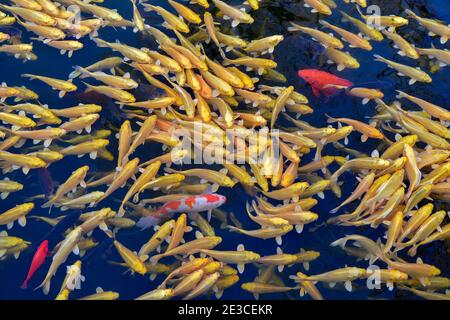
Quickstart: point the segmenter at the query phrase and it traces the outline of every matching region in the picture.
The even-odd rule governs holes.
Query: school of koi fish
[[[450,111],[414,93],[391,89],[399,95],[389,102],[382,89],[356,84],[335,74],[345,69],[358,69],[368,63],[383,63],[411,84],[432,82],[432,73],[443,72],[450,61],[450,53],[445,46],[450,35],[450,27],[441,21],[423,17],[407,8],[402,16],[374,14],[369,0],[300,0],[313,23],[292,22],[285,34],[299,34],[319,44],[328,63],[336,65],[334,73],[302,67],[297,73],[316,97],[325,99],[338,93],[360,100],[360,107],[375,111],[366,121],[323,115],[323,126],[314,126],[302,118],[316,109],[294,86],[282,86],[288,80],[278,71],[273,50],[285,40],[283,34],[254,39],[239,33],[239,25],[252,25],[265,0],[230,1],[206,0],[129,1],[133,17],[124,18],[118,10],[108,7],[108,0],[2,0],[0,6],[0,55],[3,60],[37,61],[35,47],[48,46],[61,52],[61,63],[67,64],[88,43],[114,55],[103,59],[91,55],[92,65],[74,67],[64,80],[45,74],[21,74],[32,82],[19,86],[0,85],[0,165],[3,172],[0,182],[1,200],[14,196],[16,206],[3,205],[0,215],[0,262],[27,263],[28,274],[14,274],[24,289],[43,289],[42,298],[96,300],[112,300],[120,298],[120,291],[105,291],[100,287],[89,296],[79,297],[75,292],[92,279],[82,275],[93,259],[102,259],[115,250],[122,260],[109,263],[148,282],[148,292],[134,297],[138,300],[216,298],[235,285],[257,297],[272,293],[285,293],[297,298],[324,299],[320,287],[340,285],[349,292],[371,279],[383,287],[431,300],[450,300],[448,272],[417,256],[432,243],[441,243],[448,261],[450,229],[447,207],[450,200]],[[309,232],[325,233],[330,225],[349,230],[346,237],[336,238],[330,245],[355,258],[355,266],[342,266],[315,274],[314,265],[322,257],[319,251],[300,249],[296,252],[282,252],[283,236],[296,233],[299,249]],[[276,253],[269,255],[247,250],[241,243],[236,250],[220,249],[231,232],[258,239],[261,247],[276,241]],[[104,28],[116,33],[125,28],[152,38],[156,46],[137,48],[124,43],[104,40]],[[385,41],[410,62],[408,66],[374,53],[371,61],[358,61],[348,50],[375,51],[371,44]],[[86,102],[66,108],[46,104],[33,89],[36,83],[45,84],[63,99],[80,93]],[[224,195],[229,188],[238,188],[250,198],[246,207],[233,214],[220,208],[234,199]],[[26,226],[28,217],[42,225],[42,239],[37,242],[14,236],[17,229]],[[36,173],[48,188],[42,188],[42,193],[31,197],[19,196],[28,186],[16,180]],[[69,164],[76,157],[87,164],[57,176],[58,183],[51,182],[52,163]],[[417,48],[405,33],[411,24],[434,43],[431,48]],[[359,135],[361,142],[376,141],[377,148],[369,155],[347,142],[350,135]],[[106,108],[116,109],[121,118],[119,127],[99,126]],[[320,201],[333,201],[336,205],[331,212],[314,212],[314,208]],[[240,279],[246,269],[258,269],[258,276],[251,282]],[[416,61],[423,56],[430,60],[429,70],[418,67]],[[135,234],[146,236],[147,242],[121,241]],[[113,164],[108,171],[98,170],[98,160]],[[193,161],[198,152],[217,161]],[[243,217],[251,219],[253,227],[244,229],[240,221]],[[340,26],[328,21],[331,15],[346,21]],[[219,222],[225,236],[217,236],[214,226]],[[10,30],[22,30],[31,36],[23,38]],[[343,183],[353,190],[349,195],[342,192]],[[149,16],[160,21],[157,25],[149,22]],[[96,101],[113,101],[107,107]],[[372,229],[370,237],[361,234]],[[159,94],[148,94],[148,87]],[[56,274],[65,274],[62,282]],[[319,216],[326,217],[319,225]]]

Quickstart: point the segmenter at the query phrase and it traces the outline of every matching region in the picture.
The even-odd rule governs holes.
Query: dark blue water
[[[274,34],[285,34],[285,41],[278,46],[274,56],[279,65],[277,70],[286,75],[289,84],[308,97],[314,113],[303,118],[315,125],[325,125],[326,115],[348,117],[366,121],[366,117],[374,114],[374,103],[364,106],[359,101],[344,95],[338,95],[328,98],[313,96],[309,88],[296,75],[298,69],[315,68],[328,71],[359,84],[369,84],[383,89],[386,95],[385,101],[392,101],[396,89],[412,93],[445,107],[449,102],[448,70],[444,69],[433,75],[433,83],[409,86],[406,81],[387,69],[384,64],[373,61],[372,55],[376,53],[401,63],[411,64],[410,59],[399,57],[386,39],[381,43],[372,42],[375,50],[368,52],[355,49],[349,50],[361,63],[361,69],[337,72],[335,66],[323,65],[319,47],[307,37],[285,33],[291,19],[305,25],[316,26],[317,17],[305,11],[300,1],[280,1],[267,2],[254,16],[258,22],[250,27],[238,27],[238,31],[243,38],[268,36]],[[16,86],[24,84],[26,80],[19,76],[23,73],[39,74],[65,79],[75,65],[85,66],[112,54],[108,49],[98,48],[87,38],[83,38],[84,49],[75,53],[71,59],[60,55],[58,51],[35,42],[35,51],[39,57],[38,61],[23,63],[1,53],[0,58],[1,71],[0,80]],[[360,233],[375,239],[384,235],[381,229],[337,227],[330,226],[311,231],[313,224],[305,227],[303,234],[290,233],[283,237],[283,251],[289,253],[296,253],[301,249],[321,251],[320,258],[311,263],[310,274],[317,274],[347,265],[367,267],[367,262],[359,262],[328,245],[333,241],[347,234]],[[113,248],[106,257],[100,257],[87,266],[83,265],[82,272],[86,277],[81,289],[72,293],[71,299],[94,293],[96,287],[119,292],[121,299],[132,299],[155,288],[162,280],[163,275],[152,281],[140,275],[122,274],[126,269],[108,264],[109,260],[120,261],[118,254]],[[0,299],[50,299],[55,298],[65,274],[65,267],[61,267],[52,282],[52,289],[48,298],[39,290],[23,290],[19,288],[26,275],[32,257],[31,253],[23,253],[18,260],[12,259],[0,262]],[[450,6],[447,0],[369,1],[370,4],[379,4],[384,14],[402,15],[405,8],[420,10],[421,15],[450,22]],[[324,297],[330,299],[415,298],[403,292],[367,289],[363,280],[354,284],[354,291],[350,293],[338,286],[333,289],[318,285]],[[239,235],[220,229],[217,220],[213,220],[216,233],[224,238],[217,250],[234,250],[238,244],[243,243],[246,249],[256,251],[262,255],[275,254],[277,245],[274,240],[261,240]],[[114,164],[100,159],[93,161],[87,158],[69,157],[49,167],[55,182],[63,182],[73,170],[85,164],[89,165],[92,171],[106,171],[114,169]],[[12,207],[26,198],[43,192],[37,173],[33,170],[26,176],[17,171],[7,176],[26,185],[25,190],[12,195],[2,202],[2,211]],[[219,190],[230,199],[222,208],[228,212],[234,212],[246,229],[255,229],[256,225],[248,220],[244,204],[251,199],[238,184],[233,190]],[[80,95],[69,94],[62,100],[52,90],[36,81],[25,84],[40,94],[40,101],[56,108],[72,106],[79,103]],[[108,41],[119,40],[136,47],[155,45],[152,41],[128,30],[105,28],[100,31],[100,37]],[[449,276],[449,267],[444,246],[440,243],[431,245],[418,252],[425,262],[438,266],[445,276]],[[15,226],[9,233],[32,242],[38,242],[51,229],[47,224],[29,219],[26,228]],[[410,25],[399,29],[400,33],[412,41],[419,47],[430,47],[432,42],[438,47],[442,48],[437,38],[432,39],[412,20]],[[225,291],[223,299],[251,299],[251,295],[240,288],[241,283],[254,280],[258,269],[248,264],[239,284]],[[153,232],[138,233],[133,229],[119,231],[117,239],[132,250],[138,250]],[[94,102],[105,106],[100,125],[110,124],[117,126],[123,121],[116,105],[102,99]],[[327,219],[331,209],[339,202],[331,192],[326,192],[326,199],[312,209],[320,215],[319,224]],[[106,0],[104,5],[117,9],[125,18],[131,18],[131,4],[126,0]],[[350,146],[360,151],[370,153],[376,147],[371,139],[362,145],[359,133],[350,135]],[[301,266],[287,267],[281,276],[286,285],[294,285],[288,276],[303,270]],[[48,260],[29,284],[30,288],[37,286],[46,274],[50,261]],[[139,149],[138,156],[142,159],[149,159],[159,154],[159,148]],[[344,175],[344,199],[356,185],[351,175]],[[276,299],[299,298],[296,292],[289,294],[269,294],[261,297]],[[350,29],[350,24],[342,23],[337,12],[327,21]],[[161,22],[156,15],[147,14],[147,23],[158,27]],[[357,16],[351,6],[338,1],[340,8]],[[39,209],[39,202],[32,215],[49,215],[47,209]],[[116,208],[116,202],[106,200],[102,205]],[[114,194],[114,198],[120,199],[124,194],[122,189]],[[428,60],[420,60],[419,65],[426,69]],[[112,143],[107,149],[116,153],[116,144]],[[66,264],[71,265],[77,258],[72,255]],[[31,35],[22,30],[24,42]],[[326,154],[340,154],[335,150],[327,149]],[[165,1],[149,1],[156,4],[166,6]],[[55,209],[50,216],[54,217],[60,214]],[[148,192],[148,198],[156,195]],[[94,237],[102,237],[97,232]]]

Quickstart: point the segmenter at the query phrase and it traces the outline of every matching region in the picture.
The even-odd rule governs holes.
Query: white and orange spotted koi
[[[166,203],[151,215],[142,218],[138,221],[137,226],[143,228],[141,229],[146,229],[158,223],[163,219],[175,213],[183,213],[181,212],[190,213],[208,211],[208,216],[210,216],[210,212],[214,209],[219,207],[227,201],[225,196],[213,193],[197,195],[190,196],[184,199],[171,201]]]

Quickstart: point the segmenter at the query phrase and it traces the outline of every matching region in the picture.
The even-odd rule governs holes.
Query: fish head
[[[38,250],[40,250],[40,249],[44,251],[44,252],[48,252],[48,245],[49,241],[48,240],[44,240],[40,245]]]
[[[226,203],[226,197],[222,195],[218,194],[210,194],[206,196],[208,197],[207,198],[208,202],[213,203],[218,207]]]
[[[317,70],[309,69],[298,70],[298,76],[308,83],[311,83],[315,81],[317,76]]]

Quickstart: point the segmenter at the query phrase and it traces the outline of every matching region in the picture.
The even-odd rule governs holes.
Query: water
[[[354,49],[349,50],[361,63],[361,69],[337,72],[336,67],[323,64],[317,44],[311,41],[309,37],[285,32],[290,20],[309,26],[317,26],[317,17],[306,12],[300,1],[267,1],[254,16],[257,22],[249,27],[241,26],[237,28],[242,37],[260,37],[276,34],[285,34],[285,41],[279,45],[274,54],[278,68],[288,79],[287,85],[294,85],[297,90],[308,97],[315,112],[303,118],[314,125],[324,125],[326,119],[325,114],[352,118],[364,121],[375,112],[373,103],[363,107],[360,101],[342,94],[327,98],[313,96],[309,87],[297,77],[297,69],[316,68],[330,72],[361,85],[368,84],[380,86],[386,94],[385,101],[393,101],[395,89],[408,92],[443,106],[447,106],[449,101],[449,89],[446,68],[434,74],[432,84],[417,84],[409,86],[405,78],[399,78],[382,63],[374,62],[372,56],[375,52],[389,59],[411,65],[410,59],[398,56],[387,40],[380,43],[371,42],[375,49],[371,52]],[[50,89],[36,81],[31,83],[19,76],[23,73],[39,74],[65,79],[75,65],[85,66],[112,54],[109,49],[99,48],[87,38],[83,38],[84,49],[75,53],[71,59],[60,55],[58,51],[35,42],[35,51],[39,57],[38,61],[23,63],[4,54],[0,54],[0,64],[3,68],[0,78],[11,86],[25,84],[39,93],[41,102],[57,108],[72,106],[78,104],[80,96],[69,94],[62,100]],[[316,274],[347,265],[367,267],[367,262],[359,262],[328,245],[333,241],[345,235],[355,233],[366,235],[374,239],[382,235],[381,230],[330,226],[310,231],[315,224],[310,224],[300,235],[293,232],[283,237],[282,249],[288,253],[296,253],[301,248],[320,251],[320,258],[312,262],[309,273]],[[114,248],[108,254],[94,261],[91,265],[82,267],[82,272],[87,278],[81,289],[72,293],[71,299],[94,293],[97,287],[119,292],[121,299],[132,299],[155,288],[162,280],[162,275],[153,281],[139,275],[123,274],[124,268],[110,265],[107,261],[121,261]],[[55,298],[65,274],[65,267],[61,267],[52,281],[52,289],[48,298],[39,290],[21,290],[20,285],[26,275],[32,256],[26,252],[21,255],[19,260],[9,259],[0,263],[0,299],[50,299]],[[450,6],[447,0],[390,1],[367,1],[381,6],[383,14],[401,15],[405,8],[418,8],[422,16],[450,21]],[[382,290],[367,290],[364,281],[356,281],[353,292],[349,293],[339,286],[333,289],[318,285],[324,297],[330,299],[365,299],[370,298],[417,299],[406,292]],[[224,238],[217,250],[233,250],[242,242],[246,249],[256,251],[262,255],[275,254],[277,245],[274,240],[259,240],[220,229],[218,221],[213,219],[216,233]],[[113,170],[113,163],[98,159],[94,162],[86,157],[81,158],[71,157],[51,165],[50,170],[53,179],[58,182],[64,181],[73,170],[87,163],[93,172]],[[11,179],[26,184],[24,190],[10,196],[2,202],[2,212],[21,202],[27,197],[42,193],[37,172],[32,170],[26,177],[17,171],[9,175]],[[250,200],[240,185],[230,190],[219,190],[230,199],[222,208],[228,212],[234,212],[246,229],[253,229],[257,226],[249,220],[245,211],[245,203]],[[444,276],[450,276],[447,250],[440,242],[419,249],[418,255],[426,262],[433,264],[442,270]],[[153,46],[153,42],[127,30],[106,28],[100,30],[100,37],[108,41],[119,40],[136,47]],[[29,219],[26,228],[15,226],[9,233],[35,243],[40,240],[51,228],[45,223]],[[419,47],[431,47],[431,40],[437,47],[442,48],[437,38],[431,39],[411,20],[410,25],[400,29],[400,33],[410,39]],[[255,266],[248,265],[239,283],[225,291],[223,299],[252,299],[251,295],[239,287],[241,283],[253,280],[257,273]],[[133,229],[119,232],[117,239],[131,250],[138,250],[151,234],[147,232],[138,233]],[[110,123],[117,127],[121,122],[121,115],[116,106],[102,99],[91,102],[105,106],[100,124]],[[312,210],[320,215],[319,224],[328,218],[330,209],[336,206],[337,200],[331,192],[326,192],[326,201],[321,201]],[[362,144],[358,133],[350,136],[349,146],[369,154],[375,148],[374,139]],[[131,6],[128,1],[116,0],[107,0],[104,5],[117,9],[126,18],[131,18]],[[343,176],[343,200],[351,192],[356,182],[350,174]],[[140,148],[137,154],[141,159],[149,159],[160,153],[159,147]],[[50,263],[49,258],[29,284],[30,289],[36,287],[45,275]],[[293,285],[287,276],[304,269],[300,266],[294,266],[286,269],[281,276],[287,285]],[[260,297],[270,299],[285,299],[298,298],[297,291],[289,294],[269,294]],[[31,215],[55,216],[56,210],[49,215],[47,209],[36,207]],[[341,22],[337,10],[328,21],[349,28],[350,24]],[[147,14],[147,23],[157,27],[161,22],[155,14]],[[103,206],[118,206],[109,199],[103,202]],[[115,192],[114,198],[121,199],[124,190]],[[337,0],[347,13],[351,7]],[[107,149],[115,152],[117,146],[113,142]],[[65,264],[70,265],[75,261],[73,254]],[[420,59],[419,66],[426,67],[427,60]],[[166,6],[165,1],[151,1],[155,4]],[[31,35],[23,30],[23,39],[28,39]],[[97,231],[93,236],[101,239],[101,234]],[[356,17],[356,12],[352,9],[351,14]],[[301,163],[309,162],[306,157]]]

